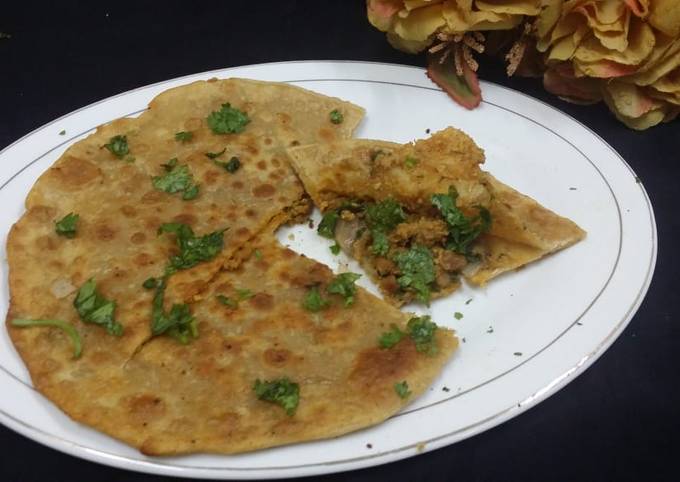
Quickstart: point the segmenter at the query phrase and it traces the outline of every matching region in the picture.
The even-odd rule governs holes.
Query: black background
[[[656,213],[660,248],[655,277],[643,305],[622,336],[590,369],[554,396],[511,421],[458,444],[393,464],[322,478],[329,481],[550,480],[679,480],[677,462],[680,420],[678,300],[678,256],[672,254],[678,241],[677,182],[679,175],[680,121],[663,125],[642,133],[627,130],[601,106],[584,107],[567,104],[544,92],[538,79],[507,79],[499,62],[483,61],[480,77],[515,88],[553,104],[589,126],[619,151],[640,176],[651,197]],[[424,65],[424,58],[396,52],[366,20],[363,1],[313,1],[211,1],[122,2],[74,2],[34,3],[23,1],[4,2],[0,12],[0,31],[11,33],[12,39],[0,40],[0,148],[47,122],[91,102],[146,84],[201,71],[262,62],[308,59],[367,60]],[[156,481],[163,478],[104,467],[52,451],[0,426],[0,481]]]

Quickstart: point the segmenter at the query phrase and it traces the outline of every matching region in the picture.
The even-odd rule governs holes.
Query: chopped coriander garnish
[[[66,131],[65,130],[61,130],[59,133],[60,136],[64,136],[66,133]]]
[[[397,264],[401,273],[397,280],[399,286],[403,289],[410,289],[415,291],[417,299],[425,303],[429,302],[431,294],[430,287],[431,283],[435,281],[435,270],[432,252],[427,247],[416,245],[411,247],[408,251],[403,251],[396,254],[393,259]]]
[[[457,320],[459,320],[463,318],[463,314],[460,312],[455,312],[454,314],[454,318]]]
[[[166,274],[157,287],[152,306],[152,334],[155,336],[166,334],[174,338],[182,344],[187,344],[191,338],[196,338],[198,335],[198,330],[195,319],[191,314],[190,308],[188,304],[173,304],[169,312],[166,312],[164,306],[164,295],[167,284],[167,279],[169,275]]]
[[[280,405],[286,412],[288,416],[293,416],[299,403],[299,384],[290,381],[287,377],[264,382],[258,379],[254,382],[253,389],[258,399],[274,403]]]
[[[239,158],[235,156],[232,156],[229,161],[225,162],[214,160],[213,162],[217,165],[223,168],[229,172],[233,174],[240,168],[241,164]]]
[[[117,135],[110,138],[108,143],[103,146],[107,149],[114,155],[118,158],[121,159],[126,156],[129,152],[129,148],[126,136],[122,135]]]
[[[322,297],[318,286],[313,286],[308,292],[305,297],[303,301],[303,307],[311,312],[317,312],[327,308],[330,304],[330,302]]]
[[[471,243],[477,239],[480,235],[488,231],[491,226],[491,214],[484,206],[477,206],[479,213],[476,217],[467,217],[456,205],[458,194],[454,186],[449,186],[449,194],[434,194],[431,198],[431,202],[440,212],[448,226],[449,233],[446,245],[446,248],[469,257],[473,257],[471,250]]]
[[[343,114],[337,109],[335,109],[330,112],[329,116],[331,123],[336,124],[340,124],[343,122],[344,118]]]
[[[415,158],[411,156],[407,156],[404,162],[405,166],[410,169],[414,168],[418,163],[419,162],[418,159]]]
[[[226,148],[224,148],[224,149],[218,152],[208,152],[204,154],[209,158],[213,160],[222,155],[226,152]]]
[[[207,118],[208,125],[215,134],[224,134],[239,133],[243,131],[245,127],[250,121],[248,115],[244,112],[232,107],[229,103],[222,104],[220,111],[213,111]]]
[[[465,305],[469,305],[473,300],[474,299],[470,298],[465,301]]]
[[[337,275],[327,287],[326,291],[330,294],[337,294],[343,296],[345,300],[345,306],[350,306],[355,302],[356,288],[355,282],[362,276],[355,273],[348,272]]]
[[[177,242],[180,249],[180,253],[171,257],[166,272],[170,274],[176,271],[190,268],[202,262],[211,260],[221,252],[224,246],[224,230],[216,231],[203,236],[197,237],[188,225],[181,223],[166,223],[161,225],[158,231],[159,235],[165,233],[175,233]]]
[[[262,258],[262,254],[260,250],[258,249],[257,248],[254,252],[254,256],[257,260],[261,260]]]
[[[58,235],[66,237],[70,239],[75,238],[77,230],[77,226],[79,219],[79,214],[69,213],[60,220],[55,223],[55,231]]]
[[[220,294],[216,296],[216,298],[220,303],[231,308],[235,309],[239,306],[237,301],[230,298],[226,296]]]
[[[196,198],[199,192],[199,185],[194,184],[194,178],[187,165],[177,165],[177,159],[173,158],[166,163],[162,165],[167,172],[161,176],[156,176],[152,178],[153,185],[156,189],[170,194],[182,192],[182,199],[187,200],[191,200]]]
[[[80,335],[74,326],[67,322],[61,320],[43,319],[13,319],[10,325],[17,327],[46,326],[56,327],[62,330],[70,337],[73,347],[74,352],[73,354],[73,358],[80,358],[82,351],[82,347]]]
[[[400,398],[404,399],[408,398],[411,394],[412,393],[409,389],[408,383],[406,381],[402,381],[394,384],[394,389],[397,394]]]
[[[193,134],[192,132],[184,131],[180,131],[182,132],[177,132],[174,137],[176,141],[178,141],[184,143],[191,141],[193,138]]]
[[[78,313],[82,321],[99,325],[105,328],[110,335],[121,336],[123,332],[123,326],[113,318],[117,302],[105,299],[96,289],[96,283],[92,277],[80,287],[74,300],[73,305]]]
[[[335,229],[338,221],[340,217],[338,210],[332,210],[325,213],[322,218],[317,228],[317,233],[321,236],[331,239],[334,239],[335,235]]]
[[[159,282],[159,280],[153,277],[150,277],[144,281],[142,285],[145,289],[149,290],[154,289],[158,286]]]
[[[238,293],[239,300],[246,300],[251,298],[255,296],[255,294],[252,290],[248,289],[236,289],[237,295]]]
[[[433,321],[432,323],[430,316],[426,315],[421,317],[414,317],[409,320],[407,324],[409,335],[415,343],[417,351],[422,353],[426,353],[429,355],[435,355],[437,352],[437,348],[435,344],[435,333],[438,327]]]
[[[401,341],[407,334],[401,330],[394,324],[391,327],[390,331],[385,332],[380,336],[378,341],[381,348],[387,349],[391,348]]]
[[[383,256],[387,254],[389,250],[389,243],[386,235],[395,228],[400,223],[406,221],[406,216],[400,204],[392,199],[387,199],[380,202],[367,205],[365,209],[365,216],[366,222],[371,231],[373,242],[371,248],[373,254]]]
[[[336,242],[334,245],[330,246],[330,250],[333,255],[337,255],[340,253],[341,249],[340,245]]]

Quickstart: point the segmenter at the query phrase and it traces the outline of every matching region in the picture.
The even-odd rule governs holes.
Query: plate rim
[[[46,446],[77,457],[121,468],[174,476],[195,477],[274,477],[318,474],[338,471],[314,468],[347,465],[343,470],[350,470],[387,463],[414,455],[406,452],[417,444],[356,458],[337,461],[308,464],[303,467],[273,467],[231,468],[182,466],[160,463],[155,460],[139,460],[78,444],[33,427],[0,410],[0,420],[5,426]],[[500,424],[532,407],[556,393],[588,368],[608,349],[630,322],[648,292],[656,267],[658,252],[658,236],[655,216],[651,200],[642,182],[638,182],[649,211],[652,238],[649,267],[644,281],[625,315],[597,345],[594,350],[583,358],[579,363],[557,377],[546,386],[537,390],[527,403],[517,407],[510,407],[464,428],[426,441],[425,451],[433,450],[453,443],[446,440],[463,431],[471,431],[455,441],[464,439]],[[247,68],[299,64],[366,64],[416,70],[421,73],[425,70],[416,66],[385,62],[342,60],[291,60],[293,61],[267,62],[229,67],[193,73],[156,82],[118,93],[83,106],[36,128],[0,150],[0,156],[17,144],[58,122],[73,115],[119,97],[156,86],[212,74],[228,76],[230,71]],[[535,101],[572,120],[580,127],[584,128],[621,162],[636,179],[636,172],[619,153],[603,138],[583,123],[553,105],[520,91],[489,81],[481,82]],[[294,472],[280,475],[265,472],[271,470]],[[66,139],[52,150],[72,141]],[[18,173],[4,182],[3,186],[10,182]],[[392,82],[406,86],[416,86],[411,84]]]

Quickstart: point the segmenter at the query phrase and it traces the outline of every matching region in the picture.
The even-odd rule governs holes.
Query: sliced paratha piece
[[[454,128],[447,128],[424,140],[402,145],[382,141],[352,140],[320,145],[294,147],[288,150],[294,168],[314,202],[324,213],[324,219],[319,227],[320,234],[335,238],[344,249],[358,260],[390,301],[398,306],[414,300],[424,302],[446,295],[458,287],[460,274],[476,284],[482,284],[504,272],[517,268],[576,242],[585,236],[585,232],[571,221],[558,215],[502,183],[479,167],[484,161],[484,153],[469,136]]]
[[[21,337],[14,336],[20,329],[11,327],[16,344],[29,368],[37,388],[73,418],[139,448],[148,455],[167,455],[200,452],[236,453],[291,443],[336,436],[381,422],[418,397],[433,382],[458,345],[453,332],[435,327],[426,318],[412,318],[356,286],[348,275],[334,276],[327,267],[286,249],[271,239],[256,247],[255,254],[236,270],[221,272],[192,307],[201,335],[189,345],[182,345],[167,337],[157,337],[145,344],[126,364],[114,344],[98,342],[102,333],[84,332],[86,347],[81,358],[73,361],[68,338],[57,329],[21,329]],[[9,319],[27,315],[13,307]]]
[[[167,290],[168,310],[173,303],[188,300],[201,291],[222,266],[237,263],[248,251],[251,238],[307,211],[308,207],[302,186],[290,168],[284,148],[292,145],[348,138],[363,116],[363,109],[346,102],[288,85],[236,79],[211,80],[178,87],[160,94],[138,118],[118,120],[98,128],[95,133],[71,146],[37,181],[26,199],[26,212],[14,226],[8,238],[9,283],[13,309],[23,317],[63,319],[84,332],[99,333],[100,327],[82,323],[73,306],[77,290],[92,278],[102,296],[117,303],[114,316],[124,329],[121,336],[93,336],[93,343],[114,343],[129,356],[150,334],[151,303],[155,292],[141,288],[146,279],[163,275],[171,255],[178,254],[177,242],[171,234],[157,235],[158,230],[164,223],[182,223],[191,227],[197,237],[217,233],[214,245],[200,256],[200,264],[188,258],[170,279]],[[79,215],[73,237],[60,236],[54,224],[71,213]],[[15,342],[35,336],[33,331],[11,331]],[[333,109],[343,112],[343,122],[338,125],[329,119]]]

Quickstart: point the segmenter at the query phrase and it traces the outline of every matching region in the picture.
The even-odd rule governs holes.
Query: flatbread
[[[238,263],[248,252],[249,242],[262,231],[270,231],[309,209],[303,189],[290,168],[284,149],[292,145],[350,137],[363,115],[363,109],[350,103],[284,84],[237,79],[199,81],[165,91],[150,102],[149,109],[137,118],[120,119],[99,127],[95,133],[71,146],[37,181],[26,199],[26,212],[10,231],[7,244],[12,313],[23,318],[57,318],[76,323],[89,339],[88,346],[115,343],[128,357],[149,335],[152,292],[140,288],[145,279],[162,275],[169,256],[177,249],[172,236],[155,234],[161,223],[184,222],[200,235],[224,229],[224,248],[217,258],[172,276],[167,292],[167,304],[188,300],[201,291],[222,266]],[[99,290],[108,298],[118,301],[116,317],[125,329],[121,338],[100,335],[101,328],[80,323],[72,305],[75,291],[89,278],[95,278]],[[152,179],[165,173],[161,165],[176,157],[179,165],[187,165],[201,189],[195,200],[182,200],[181,193],[171,194],[154,189]],[[226,102],[248,113],[250,120],[241,133],[217,135],[207,125],[206,118]],[[72,211],[80,216],[76,238],[66,239],[55,234],[55,222]],[[114,135],[126,135],[130,154],[121,160],[103,147]],[[237,155],[242,166],[232,174],[204,155],[227,149],[219,159],[226,161]],[[14,340],[35,337],[40,330],[9,330]],[[334,125],[328,118],[333,108],[344,112],[344,122]],[[176,141],[175,134],[184,130],[194,135],[189,142]]]
[[[68,338],[58,330],[11,329],[14,340],[31,372],[36,387],[74,419],[91,426],[140,449],[144,454],[163,455],[199,452],[236,453],[307,440],[332,437],[382,422],[425,391],[458,346],[453,332],[439,328],[434,335],[437,351],[434,355],[418,352],[413,340],[407,336],[390,349],[380,348],[378,338],[395,325],[404,330],[409,316],[359,288],[353,305],[347,308],[339,295],[326,295],[332,303],[328,309],[315,313],[302,308],[304,297],[314,285],[323,291],[334,276],[327,267],[284,248],[271,239],[256,247],[258,252],[235,271],[221,272],[192,308],[199,322],[200,336],[187,347],[165,336],[152,339],[129,360],[109,338],[99,333],[86,332],[84,356],[74,362]],[[291,417],[278,405],[257,399],[252,387],[257,379],[272,380],[284,377],[299,384],[300,396],[298,408]],[[217,294],[236,299],[246,289],[251,293],[234,308],[220,304]],[[412,395],[400,399],[393,384],[406,381]]]
[[[556,214],[501,182],[479,167],[484,161],[484,153],[469,136],[454,128],[446,128],[427,139],[403,145],[375,140],[350,140],[333,143],[295,147],[288,150],[292,165],[315,204],[324,212],[337,210],[343,215],[336,228],[336,239],[349,254],[357,258],[389,301],[398,306],[416,299],[414,292],[396,282],[401,274],[394,262],[394,255],[417,245],[430,249],[436,271],[430,284],[432,298],[442,297],[458,288],[461,274],[473,283],[482,284],[499,275],[571,245],[584,237],[586,233],[571,221]],[[490,228],[476,239],[472,248],[475,260],[468,254],[462,260],[445,247],[449,232],[447,224],[432,203],[432,194],[447,194],[452,186],[458,194],[456,205],[470,219],[478,214],[480,206],[489,211],[492,220]],[[371,251],[372,235],[366,224],[361,205],[394,199],[403,207],[408,219],[389,232],[390,253],[379,256]]]

